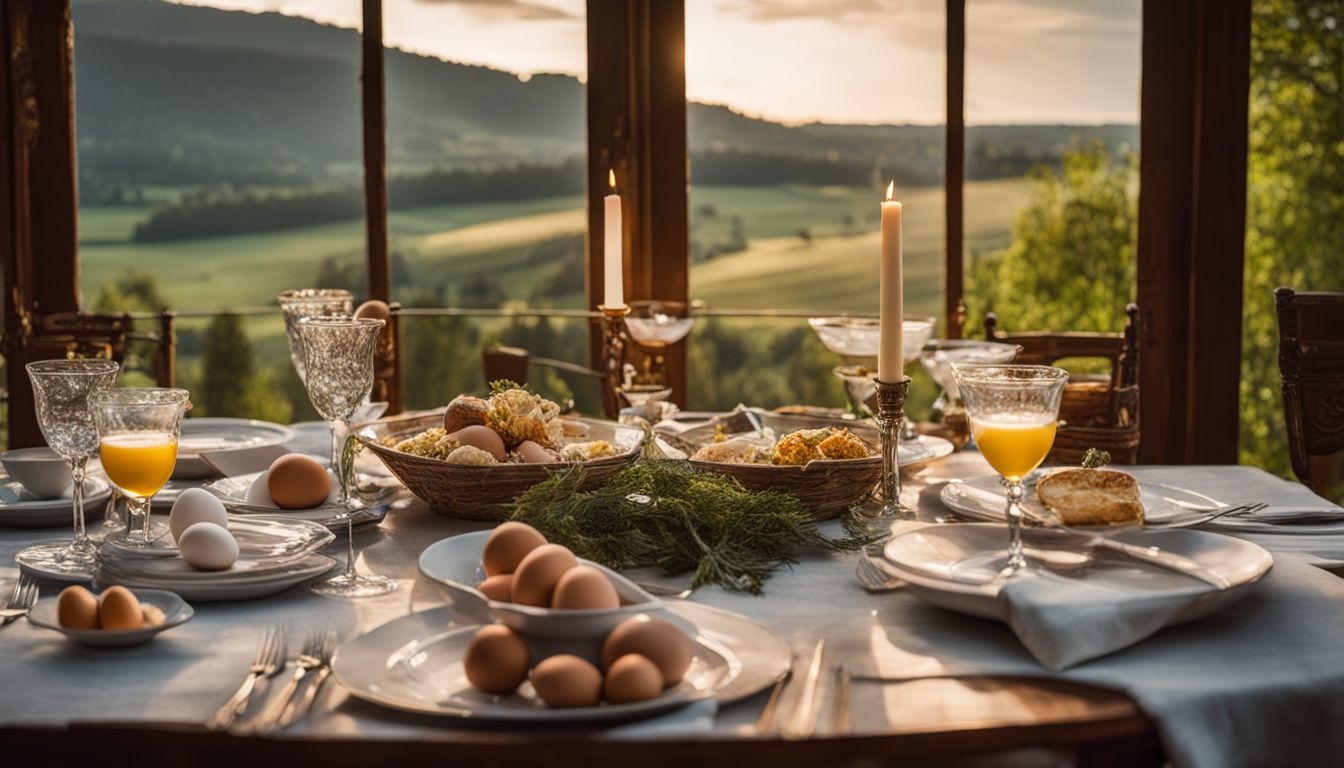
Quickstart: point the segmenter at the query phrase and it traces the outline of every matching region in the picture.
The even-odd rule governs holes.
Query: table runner
[[[853,671],[895,676],[986,673],[1052,676],[1126,690],[1154,720],[1175,766],[1204,766],[1339,762],[1344,756],[1344,730],[1325,724],[1344,722],[1344,580],[1283,555],[1273,572],[1245,601],[1208,621],[1162,631],[1145,643],[1054,676],[1037,666],[1005,626],[944,612],[900,591],[875,597],[862,591],[852,575],[855,556],[816,555],[769,581],[764,599],[706,588],[692,598],[749,616],[774,628],[802,655],[821,635],[827,638],[828,664],[843,660]],[[316,597],[301,586],[268,600],[198,605],[196,618],[144,647],[112,652],[83,651],[21,621],[0,631],[0,677],[8,694],[0,697],[0,724],[37,723],[56,724],[87,720],[202,722],[237,685],[266,623],[285,622],[296,628],[331,620],[344,637],[441,601],[432,585],[415,582],[415,562],[422,548],[440,538],[483,527],[479,524],[437,517],[419,503],[390,517],[380,529],[358,533],[366,565],[402,580],[402,590],[384,597],[353,601]],[[402,714],[351,699],[337,686],[327,687],[312,717],[289,733],[391,738],[439,733],[450,723]],[[1136,468],[1140,480],[1165,482],[1216,495],[1277,500],[1301,487],[1246,467]],[[936,499],[936,483],[949,477],[982,474],[989,470],[977,454],[960,454],[917,472],[906,481],[905,496],[926,518],[945,513]],[[712,728],[717,733],[748,733],[764,699],[763,695],[720,710]],[[14,578],[13,554],[30,542],[62,535],[64,531],[0,531],[0,580]],[[884,728],[879,711],[875,722],[855,721],[858,732]],[[832,703],[828,686],[819,710],[828,714]],[[817,732],[827,733],[829,720],[823,716]]]

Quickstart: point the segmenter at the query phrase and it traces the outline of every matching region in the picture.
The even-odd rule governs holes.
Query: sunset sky
[[[686,0],[688,97],[698,101],[728,104],[745,113],[790,122],[941,123],[944,97],[944,0]],[[968,0],[967,119],[973,123],[1056,122],[1132,122],[1137,120],[1140,42],[1140,0]],[[455,61],[486,65],[526,75],[547,71],[585,76],[585,0],[384,0],[386,44]],[[255,11],[276,11],[349,27],[359,27],[360,0],[176,0],[186,3]]]

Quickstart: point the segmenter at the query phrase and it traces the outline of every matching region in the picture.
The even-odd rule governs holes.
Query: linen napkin
[[[210,451],[204,451],[199,454],[201,460],[224,477],[233,477],[261,472],[269,468],[276,459],[291,451],[282,445],[265,445],[251,447]]]
[[[1049,670],[1059,671],[1132,645],[1156,633],[1183,609],[1213,591],[1214,587],[1193,582],[1189,589],[1156,595],[1138,592],[1094,578],[1087,578],[1088,569],[1078,578],[1048,571],[1033,570],[1007,582],[998,593],[998,605],[1001,615],[1033,657]]]

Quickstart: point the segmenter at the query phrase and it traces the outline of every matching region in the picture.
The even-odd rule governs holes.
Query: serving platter
[[[197,572],[201,577],[181,578],[178,571],[146,573],[134,567],[125,568],[125,561],[100,562],[94,576],[94,584],[101,587],[116,584],[134,588],[162,589],[174,592],[186,599],[201,602],[252,599],[272,595],[326,573],[337,565],[337,561],[324,555],[314,553],[271,569],[254,568],[245,573],[221,572]],[[146,559],[145,563],[182,561]]]
[[[959,514],[973,519],[994,522],[1005,522],[1005,489],[999,476],[995,474],[948,482],[941,490],[939,498],[946,507]],[[1145,522],[1162,523],[1196,512],[1209,511],[1223,507],[1224,503],[1195,491],[1165,484],[1140,482],[1140,501],[1144,508]],[[1055,516],[1040,502],[1035,493],[1035,483],[1030,480],[1024,484],[1023,508],[1029,517],[1034,516],[1050,520]]]
[[[283,510],[277,507],[252,504],[247,501],[247,490],[262,473],[257,473],[221,478],[202,486],[221,499],[231,516],[249,516],[254,515],[279,516],[318,523],[334,530],[344,531],[347,525],[345,515],[350,512],[349,508],[330,502],[311,509]],[[377,487],[369,493],[358,495],[361,506],[353,511],[353,522],[356,527],[380,523],[391,507],[389,502],[399,489],[395,487]]]

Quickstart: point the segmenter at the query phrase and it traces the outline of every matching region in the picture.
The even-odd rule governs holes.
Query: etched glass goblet
[[[110,536],[111,540],[128,547],[147,547],[169,530],[163,524],[151,524],[150,507],[152,497],[160,491],[172,475],[176,462],[181,424],[189,396],[188,390],[171,388],[126,388],[101,391],[91,395],[90,402],[100,439],[100,454],[104,472],[128,501],[128,519],[125,529]]]
[[[291,361],[300,380],[305,380],[305,367],[301,339],[298,327],[299,320],[307,317],[326,316],[349,316],[353,310],[353,296],[350,291],[339,289],[309,288],[285,291],[276,297],[284,317]]]
[[[89,401],[91,394],[112,388],[120,369],[116,362],[100,359],[34,361],[26,366],[33,389],[37,420],[48,446],[65,459],[71,470],[72,482],[73,537],[71,541],[42,542],[19,551],[15,559],[19,565],[47,577],[74,580],[86,580],[92,577],[95,563],[94,548],[86,533],[84,515],[84,484],[88,460],[99,447],[99,439]]]
[[[349,420],[371,391],[374,379],[373,357],[385,320],[336,316],[319,316],[301,319],[298,324],[306,368],[305,385],[314,408],[327,421],[332,433],[332,465],[339,482],[339,503],[353,507],[349,491],[349,480],[342,454]],[[353,540],[353,508],[345,513],[349,538],[347,567],[341,575],[313,585],[313,590],[319,594],[350,597],[361,597],[385,594],[398,588],[396,580],[379,575],[364,575],[356,573]]]

